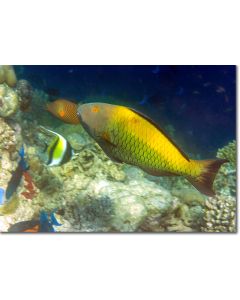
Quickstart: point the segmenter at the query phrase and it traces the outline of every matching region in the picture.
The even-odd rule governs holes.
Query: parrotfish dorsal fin
[[[149,122],[157,129],[171,142],[187,161],[191,161],[190,160],[188,157],[178,146],[166,132],[156,123],[150,118],[144,114],[132,108],[128,108],[130,107],[127,108],[140,116]]]

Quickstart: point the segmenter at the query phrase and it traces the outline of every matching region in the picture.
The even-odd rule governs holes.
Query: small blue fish
[[[29,169],[29,165],[27,163],[25,159],[25,152],[24,147],[23,145],[19,151],[20,160],[19,164],[21,164],[22,169],[25,171]]]
[[[55,215],[54,217],[54,212],[51,213],[50,216],[44,211],[43,210],[40,214],[40,228],[39,232],[55,232],[53,225],[56,226],[60,226],[63,225],[57,222]]]
[[[29,167],[26,161],[25,160],[25,153],[23,145],[19,151],[20,160],[17,168],[16,169],[13,173],[11,178],[8,184],[8,186],[6,190],[6,199],[8,199],[9,200],[17,189],[20,183],[22,178],[23,172],[27,170]]]
[[[51,214],[50,216],[51,224],[55,226],[60,226],[63,225],[59,223],[56,218],[54,212],[55,214],[56,208]]]
[[[21,232],[32,233],[36,233],[40,232],[42,233],[55,232],[55,230],[53,226],[59,226],[63,225],[61,224],[57,221],[55,216],[54,214],[55,210],[50,215],[44,211],[41,211],[40,214],[39,218],[37,221],[36,219],[32,220],[19,222],[15,224],[12,225],[8,230],[8,232],[17,233]]]
[[[4,189],[0,187],[0,205],[3,205],[5,201],[4,199],[5,191]]]

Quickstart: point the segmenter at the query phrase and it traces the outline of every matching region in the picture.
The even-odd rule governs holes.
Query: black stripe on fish
[[[52,162],[53,156],[54,151],[59,141],[59,136],[56,135],[55,141],[53,145],[52,145],[49,154],[48,152],[49,157],[48,158],[47,165],[48,165]]]
[[[60,163],[61,164],[63,164],[67,162],[71,159],[73,153],[72,150],[70,143],[66,140],[66,147],[63,154],[62,159]]]

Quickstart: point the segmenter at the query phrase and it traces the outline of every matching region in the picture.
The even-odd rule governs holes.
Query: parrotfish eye
[[[93,113],[99,112],[100,108],[98,107],[100,106],[94,105],[91,110],[93,111],[91,112],[95,112]]]

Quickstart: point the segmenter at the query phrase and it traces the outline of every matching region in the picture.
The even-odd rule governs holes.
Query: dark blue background
[[[176,128],[175,139],[187,153],[192,153],[194,157],[198,154],[205,158],[214,157],[218,148],[223,146],[236,137],[236,66],[231,66],[25,66],[16,67],[19,77],[28,79],[35,88],[41,89],[50,94],[52,100],[61,97],[78,101],[97,101],[124,104],[138,109],[151,117],[163,127],[170,123]]]

